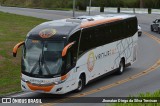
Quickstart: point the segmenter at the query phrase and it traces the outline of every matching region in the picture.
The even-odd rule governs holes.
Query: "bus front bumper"
[[[70,89],[67,89],[68,82],[69,83],[71,82],[67,81],[66,81],[62,83],[58,84],[45,84],[45,85],[43,84],[42,86],[42,82],[48,83],[56,79],[52,78],[53,79],[46,79],[32,78],[25,75],[22,75],[21,83],[21,87],[23,91],[28,91],[37,92],[44,93],[59,94],[64,94],[70,91],[68,90]]]
[[[65,90],[64,84],[55,85],[45,86],[35,85],[25,82],[21,81],[21,87],[23,91],[28,91],[35,92],[44,93],[59,94],[64,94],[68,92],[68,91]]]

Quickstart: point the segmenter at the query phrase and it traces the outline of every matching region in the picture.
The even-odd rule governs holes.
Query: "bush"
[[[73,0],[0,0],[0,4],[2,5],[11,6],[28,7],[39,8],[72,8],[73,2]],[[105,7],[122,7],[139,8],[140,6],[140,0],[92,0],[92,6]],[[143,0],[144,9],[145,8],[160,8],[160,0]],[[77,7],[81,10],[85,10],[88,5],[89,7],[89,1],[91,0],[76,0],[76,9]]]

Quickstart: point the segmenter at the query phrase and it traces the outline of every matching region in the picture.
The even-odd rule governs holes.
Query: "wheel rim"
[[[120,68],[120,72],[122,73],[124,69],[123,63],[121,61]]]
[[[81,90],[82,88],[82,81],[83,80],[79,79],[78,86],[78,90]]]

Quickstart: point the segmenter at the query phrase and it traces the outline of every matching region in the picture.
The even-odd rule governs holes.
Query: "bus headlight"
[[[53,82],[57,85],[60,84],[64,82],[69,78],[69,74],[67,74],[65,75],[60,77],[55,81]]]
[[[60,79],[59,81],[55,81],[54,84],[57,85],[62,83],[66,81],[66,80],[61,81]]]
[[[56,85],[63,83],[65,81],[58,81],[54,82],[55,86]]]

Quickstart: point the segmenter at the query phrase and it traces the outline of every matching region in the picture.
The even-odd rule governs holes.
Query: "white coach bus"
[[[123,74],[124,68],[135,62],[137,55],[137,43],[138,39],[137,24],[137,20],[136,16],[130,15],[113,15],[82,16],[68,19],[58,20],[48,22],[40,24],[29,32],[26,38],[26,40],[19,43],[13,48],[13,56],[16,57],[17,51],[20,46],[23,46],[22,54],[21,71],[22,74],[21,79],[21,87],[23,91],[28,91],[49,93],[56,94],[63,94],[74,90],[81,91],[85,86],[87,84],[94,79],[98,78],[111,72],[115,72],[119,74]]]

